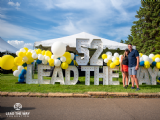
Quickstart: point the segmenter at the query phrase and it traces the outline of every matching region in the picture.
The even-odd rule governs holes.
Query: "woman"
[[[123,77],[123,87],[126,89],[128,86],[128,58],[129,50],[127,49],[125,49],[125,51],[123,55],[121,57],[121,65],[120,63],[121,70]],[[126,84],[127,84],[125,87],[125,77],[126,79]]]

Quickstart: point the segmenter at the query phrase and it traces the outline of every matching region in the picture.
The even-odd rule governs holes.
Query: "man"
[[[128,66],[129,68],[128,69],[130,77],[131,77],[132,85],[131,89],[135,89],[134,84],[135,81],[137,87],[136,91],[140,90],[139,87],[138,80],[136,74],[137,76],[137,71],[139,67],[139,54],[137,50],[133,49],[132,48],[132,44],[128,44],[128,48],[130,52],[128,55]]]

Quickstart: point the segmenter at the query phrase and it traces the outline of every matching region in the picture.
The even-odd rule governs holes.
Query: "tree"
[[[121,39],[120,43],[124,43],[125,42]]]
[[[127,38],[129,39],[127,40],[125,40],[125,44],[127,44],[132,43],[133,39],[134,38],[130,35],[129,34]]]
[[[131,35],[128,36],[128,40],[124,42],[131,42],[134,46],[135,44],[136,48],[138,51],[148,55],[148,54],[152,53],[157,54],[159,53],[160,55],[160,0],[141,0],[141,2],[142,8],[141,6],[138,12],[137,10],[137,15],[134,17],[138,18],[138,20],[133,22],[134,25],[132,26],[131,31]]]

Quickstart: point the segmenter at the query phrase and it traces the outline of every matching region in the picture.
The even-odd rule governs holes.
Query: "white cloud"
[[[33,44],[31,43],[25,43],[24,41],[12,40],[8,41],[10,40],[6,41],[13,46],[19,49],[25,47],[30,48],[28,49],[33,49]]]
[[[129,26],[127,27],[125,27],[113,28],[108,31],[105,32],[107,33],[104,33],[112,37],[116,36],[114,40],[117,41],[119,41],[124,38],[128,36],[131,32],[130,31],[131,27]]]
[[[36,30],[30,29],[15,25],[9,23],[5,21],[0,19],[0,26],[1,24],[0,31],[0,36],[4,38],[19,37],[28,39],[33,40],[38,40],[38,38],[34,36],[40,35],[39,34]]]
[[[31,5],[37,6],[44,10],[60,9],[66,11],[58,15],[59,18],[63,17],[63,19],[59,20],[58,26],[53,26],[52,28],[53,32],[55,32],[61,34],[72,34],[84,31],[84,32],[88,32],[93,34],[96,33],[104,33],[104,29],[106,33],[110,33],[106,31],[110,31],[111,30],[107,28],[114,28],[116,29],[112,31],[116,31],[117,28],[113,27],[113,25],[120,24],[124,23],[124,24],[128,23],[132,24],[132,22],[135,18],[136,11],[128,11],[127,9],[128,7],[132,7],[138,5],[140,5],[140,1],[136,2],[132,0],[86,0],[59,0],[55,0],[54,2],[50,0],[35,0],[34,3],[36,3]],[[111,35],[107,34],[107,35],[112,36],[112,32]],[[129,26],[124,26],[124,28]]]
[[[8,5],[16,7],[16,9],[19,9],[20,5],[20,3],[18,2],[15,3],[11,1],[10,2],[9,0]]]
[[[8,18],[6,16],[0,13],[0,18]]]

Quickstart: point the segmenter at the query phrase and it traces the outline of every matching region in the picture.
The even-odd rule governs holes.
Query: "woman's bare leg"
[[[128,85],[128,72],[125,73],[126,77],[126,85]]]
[[[125,78],[126,76],[124,72],[122,72],[123,76],[123,81],[122,79],[123,83],[123,87],[125,87]]]

